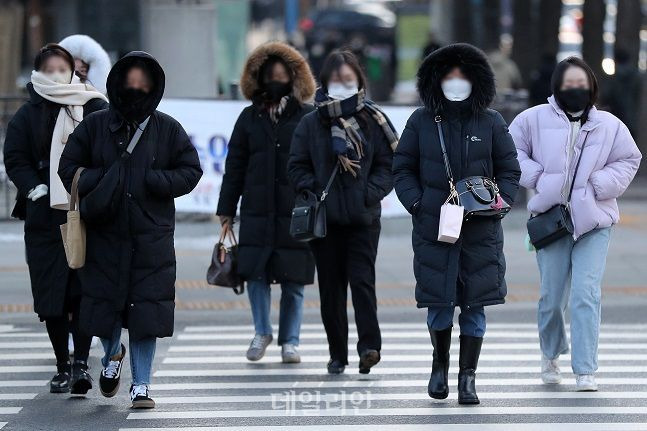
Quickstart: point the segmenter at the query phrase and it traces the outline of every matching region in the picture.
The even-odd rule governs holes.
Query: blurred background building
[[[569,55],[580,55],[594,68],[601,82],[601,106],[619,116],[632,130],[643,151],[647,153],[647,133],[637,125],[647,123],[645,72],[647,68],[647,0],[256,0],[1,0],[0,5],[0,143],[4,142],[3,127],[25,95],[24,87],[29,78],[33,57],[41,46],[75,33],[88,34],[102,44],[114,61],[129,50],[143,49],[160,60],[167,73],[166,98],[238,98],[237,81],[248,51],[269,40],[286,40],[305,53],[316,75],[326,54],[336,48],[351,48],[361,59],[370,83],[369,91],[372,98],[383,103],[414,105],[418,103],[415,86],[415,74],[422,57],[441,46],[458,41],[474,43],[488,53],[496,73],[498,97],[495,104],[509,121],[524,107],[544,102],[550,94],[549,79],[556,62]]]

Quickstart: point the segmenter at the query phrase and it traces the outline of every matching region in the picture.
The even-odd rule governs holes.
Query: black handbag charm
[[[482,217],[490,217],[503,218],[511,209],[510,205],[501,198],[498,187],[494,180],[483,176],[473,176],[462,179],[454,183],[453,175],[448,157],[441,123],[442,119],[439,115],[434,118],[437,126],[444,164],[446,171],[446,175],[450,185],[450,192],[457,196],[459,205],[463,206],[465,210],[464,219],[467,220],[475,216]]]
[[[577,174],[588,134],[587,131],[575,168],[566,201],[566,204],[559,204],[552,207],[543,213],[530,217],[527,223],[527,228],[530,241],[537,250],[543,248],[552,243],[564,237],[574,233],[574,228],[570,211],[570,202]]]
[[[223,227],[221,233],[220,238],[213,251],[211,262],[206,275],[208,284],[223,287],[232,288],[235,293],[240,296],[244,291],[244,282],[237,272],[238,256],[238,245],[232,227],[225,228]],[[231,243],[228,247],[226,244],[227,237]]]
[[[333,169],[327,184],[320,197],[310,191],[305,191],[297,196],[291,219],[290,228],[290,234],[295,240],[305,242],[320,238],[325,238],[327,231],[325,200],[339,168],[338,162]]]

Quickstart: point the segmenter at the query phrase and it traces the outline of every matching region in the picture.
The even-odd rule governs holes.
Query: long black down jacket
[[[394,156],[393,167],[396,191],[401,202],[413,215],[414,272],[417,281],[416,296],[418,307],[441,306],[462,306],[471,307],[503,303],[506,295],[505,272],[505,259],[503,253],[503,232],[500,220],[492,218],[474,219],[464,222],[459,240],[454,245],[437,241],[440,208],[450,193],[444,166],[435,116],[441,115],[446,144],[455,181],[470,176],[486,176],[494,179],[498,185],[502,198],[512,205],[517,194],[520,171],[515,148],[505,122],[499,113],[487,108],[495,94],[493,74],[483,53],[470,45],[456,44],[437,50],[425,59],[418,74],[418,86],[425,107],[417,109],[409,119]],[[444,98],[439,81],[452,67],[458,66],[472,83],[472,93],[468,101],[449,103]]]
[[[273,42],[259,46],[248,58],[241,80],[243,93],[256,102],[243,110],[236,123],[229,143],[224,176],[221,188],[217,211],[219,215],[234,216],[241,196],[238,271],[245,280],[262,280],[271,283],[283,283],[312,284],[314,277],[314,260],[307,244],[296,241],[289,234],[291,215],[294,206],[295,194],[287,178],[287,162],[294,131],[302,117],[314,108],[305,101],[311,98],[315,88],[315,83],[306,61],[296,50],[282,43]],[[268,58],[280,57],[290,70],[293,87],[292,96],[276,124],[271,121],[268,111],[256,97],[259,90],[259,71]]]
[[[131,52],[113,66],[107,81],[108,96],[111,102],[110,109],[88,116],[71,135],[60,162],[59,175],[68,189],[78,167],[86,167],[78,182],[81,201],[105,179],[104,174],[113,164],[120,164],[124,172],[123,188],[117,197],[118,209],[115,218],[99,223],[87,222],[87,248],[85,265],[79,272],[83,293],[81,304],[80,326],[90,334],[108,338],[119,320],[133,339],[171,336],[173,332],[176,265],[174,246],[175,211],[174,198],[187,194],[195,187],[202,173],[197,152],[181,125],[171,117],[155,110],[162,97],[164,88],[164,74],[161,67],[154,58],[144,52]],[[125,84],[125,75],[135,61],[149,70],[154,83],[145,106],[149,106],[150,120],[140,140],[129,158],[121,157],[129,141],[132,130],[122,113],[123,103],[119,95]]]
[[[53,131],[61,106],[45,99],[37,94],[30,82],[27,86],[30,98],[17,112],[8,125],[4,147],[4,163],[9,177],[18,189],[18,200],[21,208],[24,203],[26,213],[19,216],[25,217],[25,234],[26,256],[29,272],[35,312],[43,319],[62,316],[66,311],[66,296],[77,296],[80,292],[75,271],[69,269],[65,255],[59,226],[66,221],[66,211],[51,208],[49,194],[34,201],[25,198],[30,190],[40,184],[50,185],[49,174],[49,153]],[[95,98],[84,104],[84,116],[107,107],[107,103],[103,99]]]

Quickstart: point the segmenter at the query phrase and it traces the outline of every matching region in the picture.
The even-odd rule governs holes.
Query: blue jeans
[[[538,306],[538,325],[540,344],[543,355],[549,359],[556,359],[559,355],[570,351],[566,331],[564,314],[570,302],[571,338],[572,353],[571,358],[571,366],[575,374],[593,374],[597,369],[597,358],[601,308],[601,282],[604,273],[610,235],[610,227],[594,230],[580,237],[576,241],[570,236],[561,239],[537,251],[537,258],[540,274],[540,298]]]
[[[303,308],[304,286],[293,283],[281,283],[281,294],[279,320],[279,328],[278,345],[291,344],[298,345],[302,316]],[[255,327],[256,334],[265,335],[272,335],[272,328],[270,319],[271,301],[271,288],[269,284],[263,281],[248,281],[247,288],[249,298]]]
[[[129,345],[130,363],[133,385],[150,385],[151,371],[156,348],[156,337],[151,337],[136,341],[130,340]],[[105,354],[101,361],[103,366],[106,367],[113,356],[118,355],[121,351],[121,322],[115,328],[111,339],[101,338]]]
[[[461,307],[461,311],[459,318],[460,334],[476,337],[483,337],[486,329],[486,319],[483,306],[479,307],[470,307],[472,308]],[[428,310],[427,322],[429,329],[436,330],[443,330],[453,326],[454,307],[429,307]]]

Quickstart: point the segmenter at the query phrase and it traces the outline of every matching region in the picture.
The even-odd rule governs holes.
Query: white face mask
[[[472,89],[472,85],[470,81],[460,78],[452,78],[446,80],[442,82],[441,87],[444,94],[447,99],[451,101],[461,101],[465,100],[470,96]]]
[[[358,86],[356,81],[346,83],[336,82],[329,83],[328,88],[328,96],[333,99],[339,100],[343,100],[353,96],[358,93]]]
[[[61,84],[69,84],[71,81],[71,72],[64,72],[56,71],[58,72],[53,72],[46,74],[45,75],[51,80],[56,83]]]

